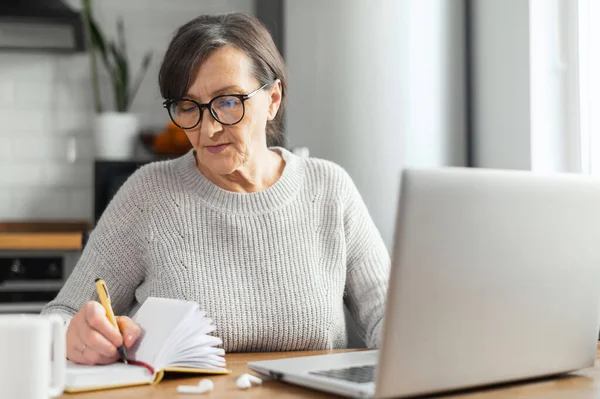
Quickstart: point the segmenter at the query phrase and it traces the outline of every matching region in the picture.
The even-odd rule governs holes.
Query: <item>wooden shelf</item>
[[[76,232],[61,233],[53,232],[47,232],[45,233],[0,233],[0,250],[81,250],[82,244],[82,232]]]
[[[90,228],[89,223],[82,221],[75,221],[35,220],[33,221],[6,221],[4,222],[0,221],[0,233],[76,233],[89,230]]]

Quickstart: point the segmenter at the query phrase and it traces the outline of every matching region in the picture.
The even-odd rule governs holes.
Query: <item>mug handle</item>
[[[59,315],[47,315],[52,325],[53,345],[53,356],[52,369],[53,383],[49,388],[49,395],[53,398],[59,396],[64,392],[66,376],[66,334],[64,330],[64,321]]]

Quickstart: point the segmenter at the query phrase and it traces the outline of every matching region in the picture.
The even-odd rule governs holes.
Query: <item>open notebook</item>
[[[156,383],[162,379],[166,371],[206,374],[229,374],[223,357],[224,349],[215,347],[223,344],[220,338],[209,335],[215,328],[211,319],[207,318],[195,302],[151,297],[146,300],[132,319],[142,328],[142,335],[134,347],[127,351],[128,357],[134,364],[117,363],[109,365],[88,366],[68,362],[65,392],[77,392]]]

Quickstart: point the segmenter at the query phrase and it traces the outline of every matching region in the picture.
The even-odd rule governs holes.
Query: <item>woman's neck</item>
[[[281,155],[277,152],[266,149],[264,153],[257,154],[247,163],[231,174],[224,175],[220,175],[212,173],[196,161],[197,166],[200,171],[206,178],[219,187],[228,191],[242,193],[249,193],[261,191],[275,184],[283,172],[285,163]]]

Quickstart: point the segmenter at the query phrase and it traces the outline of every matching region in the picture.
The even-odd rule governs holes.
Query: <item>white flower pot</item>
[[[133,157],[138,139],[139,127],[139,119],[135,114],[129,113],[108,112],[97,115],[94,132],[95,144],[95,154],[97,159],[108,160],[127,160]]]

